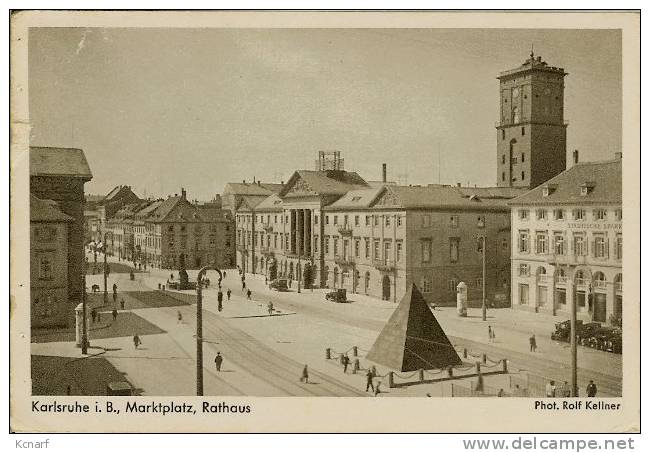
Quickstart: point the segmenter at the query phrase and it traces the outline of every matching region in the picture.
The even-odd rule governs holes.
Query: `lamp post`
[[[107,288],[108,265],[107,262],[107,237],[110,233],[112,239],[114,234],[110,231],[106,231],[104,234],[103,250],[104,254],[104,266],[103,270],[104,284],[104,290],[103,301],[105,306],[108,303]]]
[[[215,270],[219,275],[219,287],[222,280],[222,274],[220,270],[215,267],[209,266],[205,266],[199,270],[197,277],[197,287],[196,330],[196,396],[203,396],[203,359],[202,336],[202,276],[209,270]]]
[[[298,254],[298,262],[296,275],[298,287],[297,288],[297,292],[301,294],[301,270],[302,272],[301,265],[301,253],[300,244],[298,244],[298,250],[297,248]]]
[[[577,326],[577,307],[575,295],[575,291],[573,289],[573,282],[567,282],[567,290],[570,287],[573,294],[571,306],[570,319],[570,330],[571,338],[570,342],[571,356],[571,397],[578,397],[577,368],[577,340],[576,336],[577,332],[576,328]]]
[[[81,347],[81,351],[83,355],[87,355],[88,344],[87,325],[87,308],[86,285],[86,268],[85,263],[83,263],[82,276],[82,330]]]
[[[484,233],[480,238],[481,242],[482,264],[482,320],[485,321],[487,320],[486,292],[486,234]],[[477,226],[480,228],[485,228],[485,221],[483,217],[479,217]]]

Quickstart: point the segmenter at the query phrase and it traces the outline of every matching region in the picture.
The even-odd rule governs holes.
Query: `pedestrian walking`
[[[305,365],[304,366],[300,380],[302,382],[308,383],[309,375],[308,371],[308,367],[309,366]]]
[[[247,296],[248,300],[251,300],[251,295],[252,293],[250,289],[248,289],[247,292]]]
[[[218,352],[214,360],[216,368],[216,371],[219,372],[221,371],[221,366],[223,362],[223,358],[220,353],[221,352]]]
[[[491,325],[488,325],[488,341],[491,342],[492,342],[492,329]]]
[[[270,317],[271,316],[272,316],[274,309],[274,307],[272,301],[269,301],[268,305],[267,306],[268,312]]]
[[[113,286],[113,293],[116,294],[117,294],[117,290],[118,288],[116,283],[114,283]]]
[[[537,347],[536,343],[536,339],[534,334],[529,338],[530,350],[532,352],[536,352],[536,347]]]
[[[223,278],[225,279],[227,275],[225,270],[223,273]]]
[[[222,310],[223,294],[220,290],[218,293],[218,311],[221,312]]]
[[[114,308],[112,311],[113,322],[114,321],[116,321],[117,317],[118,314],[117,309]]]
[[[551,398],[556,396],[556,390],[555,381],[551,380],[546,386],[545,390],[546,396]]]
[[[120,302],[120,306],[123,311],[125,308],[125,302],[123,298],[122,298]]]
[[[342,361],[344,374],[347,373],[347,368],[349,364],[350,360],[348,356],[346,355],[345,354],[342,358]]]
[[[231,292],[230,288],[228,288],[226,293],[227,295],[227,300],[229,301],[231,297]]]
[[[97,312],[95,308],[94,307],[91,311],[91,318],[93,325],[96,321],[97,317]]]
[[[244,280],[242,280],[242,290],[243,292],[246,288],[246,284]]]
[[[366,387],[365,391],[367,392],[369,387],[370,388],[371,388],[373,392],[375,391],[373,383],[373,377],[374,377],[371,369],[368,369],[368,370],[366,374],[367,381],[366,383]]]
[[[597,393],[597,387],[593,380],[590,380],[588,386],[586,387],[586,391],[587,397],[595,397]]]
[[[182,314],[179,309],[179,311],[177,311],[177,323],[180,324],[182,323],[182,318],[183,320]]]
[[[566,381],[565,380],[561,390],[561,396],[567,398],[567,397],[571,397],[571,388],[568,382]]]
[[[491,335],[491,339],[493,343],[494,343],[496,339],[496,335],[495,330],[496,329],[492,328]]]
[[[142,343],[138,334],[135,334],[133,338],[133,341],[135,349],[139,349],[138,348]]]

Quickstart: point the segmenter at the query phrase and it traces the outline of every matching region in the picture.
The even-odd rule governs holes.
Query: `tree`
[[[313,267],[310,263],[306,263],[304,267],[303,275],[304,285],[305,288],[311,288],[313,284],[314,278],[314,271]]]

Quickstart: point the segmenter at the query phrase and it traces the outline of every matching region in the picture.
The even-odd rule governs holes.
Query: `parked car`
[[[325,297],[327,301],[328,300],[333,301],[339,303],[343,303],[347,302],[347,299],[346,290],[347,289],[339,288],[327,293]]]
[[[597,322],[592,322],[584,323],[578,319],[576,322],[576,337],[579,344],[587,347],[619,354],[622,352],[622,332],[620,328],[607,326],[603,326]],[[570,342],[570,321],[567,320],[556,324],[556,330],[550,335],[553,340],[566,342]]]
[[[287,279],[276,279],[270,283],[269,288],[280,292],[284,292],[288,291],[288,283]]]

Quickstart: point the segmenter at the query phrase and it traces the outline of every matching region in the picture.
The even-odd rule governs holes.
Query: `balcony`
[[[385,272],[391,272],[395,270],[395,264],[387,260],[373,260],[373,266],[380,271]]]
[[[548,284],[549,278],[549,276],[545,274],[541,274],[537,276],[537,280],[538,284]]]
[[[566,255],[550,255],[549,258],[548,263],[552,265],[574,265],[572,266],[587,264],[588,255],[580,255],[568,254]]]
[[[262,222],[261,227],[265,232],[269,233],[273,232],[273,226],[269,223],[263,223]]]
[[[264,256],[268,257],[269,256],[273,256],[274,254],[274,252],[272,248],[268,247],[261,247],[260,249],[260,253]]]
[[[558,276],[557,279],[557,283],[562,285],[566,285],[568,281],[568,277],[564,276]]]
[[[576,286],[585,286],[589,284],[589,279],[583,278],[576,278],[575,281]]]
[[[351,237],[352,235],[352,227],[347,224],[338,227],[338,231],[339,233],[342,237],[346,236]]]
[[[335,256],[334,261],[339,267],[350,267],[355,265],[355,261],[350,257]]]
[[[607,285],[607,282],[604,280],[594,280],[593,285],[594,288],[602,289],[606,289]]]

